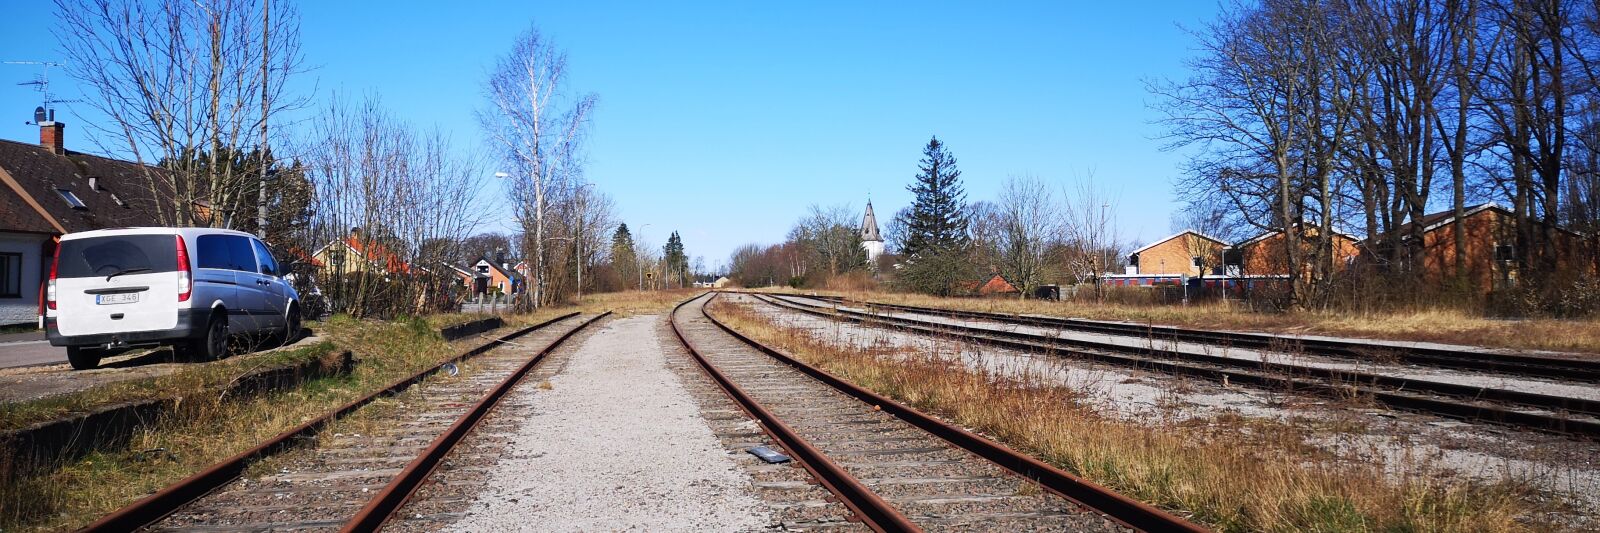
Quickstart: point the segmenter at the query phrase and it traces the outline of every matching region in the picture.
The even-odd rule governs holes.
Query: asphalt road
[[[41,331],[25,333],[0,335],[0,368],[6,368],[63,363],[67,362],[65,348],[51,346],[44,338],[44,333]]]

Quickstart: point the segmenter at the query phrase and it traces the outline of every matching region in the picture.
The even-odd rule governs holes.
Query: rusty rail
[[[398,380],[380,390],[352,401],[321,416],[277,435],[257,446],[215,464],[193,475],[105,516],[81,530],[87,532],[120,532],[136,530],[156,522],[182,507],[237,478],[254,461],[277,454],[292,447],[303,437],[315,435],[332,422],[366,405],[376,399],[398,393],[430,376],[447,364],[457,363],[488,351],[503,343],[577,315],[573,312],[507,334],[456,355],[427,370]]]
[[[346,533],[376,531],[396,512],[401,508],[421,484],[450,452],[498,403],[509,392],[550,353],[562,345],[565,341],[595,322],[611,314],[607,311],[588,320],[562,335],[531,358],[488,393],[438,437],[398,474],[340,530]]]
[[[1105,514],[1109,518],[1140,531],[1168,531],[1203,532],[1207,529],[1150,505],[1123,495],[1014,450],[1004,445],[951,424],[857,385],[821,369],[803,362],[781,350],[767,346],[733,329],[706,312],[706,317],[723,331],[770,356],[846,394],[873,405],[954,445],[986,459],[1018,475],[1036,482],[1051,492]]]
[[[839,497],[842,503],[867,526],[878,532],[921,531],[919,527],[836,463],[736,385],[698,350],[683,333],[676,320],[677,313],[684,306],[707,295],[703,294],[684,301],[675,306],[669,319],[673,331],[682,345],[730,398],[760,423],[764,431],[781,445],[828,490]]]

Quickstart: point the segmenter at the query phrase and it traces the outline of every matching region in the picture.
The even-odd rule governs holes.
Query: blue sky
[[[740,243],[779,241],[810,204],[863,206],[869,192],[882,221],[911,200],[905,187],[913,178],[922,145],[936,133],[957,156],[971,200],[993,199],[1006,175],[1031,174],[1067,187],[1086,173],[1118,191],[1121,230],[1129,240],[1150,240],[1171,233],[1172,190],[1183,155],[1164,151],[1144,79],[1184,77],[1183,60],[1192,54],[1192,40],[1180,27],[1197,27],[1215,14],[1216,5],[1200,2],[1143,3],[1069,2],[993,5],[918,3],[750,3],[706,4],[566,2],[347,2],[305,2],[301,7],[304,52],[313,69],[297,83],[321,100],[333,93],[378,95],[392,112],[422,127],[439,126],[465,154],[488,142],[472,112],[484,106],[481,87],[488,68],[517,33],[533,22],[568,51],[574,89],[599,94],[588,150],[587,177],[615,199],[623,220],[659,245],[673,229],[682,233],[688,252],[716,266]],[[59,59],[47,25],[53,8],[50,2],[34,0],[8,6],[0,24],[0,60]],[[14,84],[32,78],[35,68],[0,64],[0,138],[36,141],[37,128],[26,125],[38,95]],[[89,119],[68,106],[60,111],[70,147],[88,149],[74,123]],[[54,90],[66,99],[78,96],[70,78],[53,76]]]

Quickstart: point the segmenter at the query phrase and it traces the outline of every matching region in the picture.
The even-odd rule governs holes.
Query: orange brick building
[[[1287,240],[1282,230],[1274,230],[1234,245],[1238,253],[1240,274],[1247,276],[1286,276],[1290,274],[1286,247]],[[1343,233],[1335,232],[1331,235],[1334,270],[1344,270],[1361,252],[1355,237]],[[1303,263],[1300,267],[1302,275],[1310,275],[1314,265],[1309,260],[1316,245],[1319,229],[1298,224],[1295,229],[1300,233],[1298,243]]]
[[[1475,292],[1484,293],[1514,285],[1518,277],[1516,261],[1516,222],[1514,213],[1492,202],[1465,209],[1462,219],[1466,263],[1464,271],[1468,284]],[[1455,218],[1453,210],[1432,213],[1422,218],[1423,234],[1422,282],[1434,286],[1442,286],[1455,275]],[[1556,228],[1557,268],[1566,271],[1582,268],[1591,273],[1593,269],[1582,252],[1589,248],[1580,235],[1565,229]],[[1398,233],[1409,239],[1410,224],[1397,228]]]
[[[1199,276],[1219,273],[1224,249],[1228,246],[1227,242],[1190,230],[1186,230],[1177,234],[1158,240],[1131,253],[1129,257],[1128,275],[1146,275]]]

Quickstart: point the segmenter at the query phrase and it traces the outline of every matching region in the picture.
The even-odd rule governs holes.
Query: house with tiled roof
[[[1465,285],[1480,294],[1514,286],[1518,278],[1516,216],[1512,211],[1492,202],[1464,208],[1461,222],[1464,263],[1462,269]],[[1440,286],[1455,277],[1456,219],[1454,209],[1449,209],[1425,215],[1420,221],[1422,237],[1421,279],[1423,283]],[[1556,225],[1553,232],[1557,254],[1557,267],[1565,272],[1573,270],[1592,275],[1592,265],[1584,259],[1591,248],[1585,236]],[[1400,236],[1400,245],[1408,245],[1414,237],[1413,224],[1408,222],[1397,227],[1393,233]],[[1373,264],[1382,264],[1383,249],[1374,244],[1363,250],[1363,258]],[[1534,220],[1535,227],[1542,224]]]
[[[70,150],[65,145],[65,123],[43,120],[38,144],[0,139],[0,325],[38,321],[42,291],[57,241],[62,234],[105,228],[161,225],[155,214],[170,204],[171,191],[162,191],[160,197],[153,191],[149,174],[160,169]]]
[[[399,254],[393,251],[378,238],[364,234],[360,228],[352,228],[346,236],[330,242],[311,254],[314,262],[322,264],[323,273],[339,275],[355,273],[370,273],[382,275],[410,275],[414,267]]]
[[[500,294],[520,294],[524,288],[524,281],[526,277],[510,264],[505,262],[496,263],[485,256],[480,258],[473,264],[471,269],[475,276],[475,285],[471,288],[474,294],[490,292],[496,292]],[[525,263],[518,264],[525,267]]]

